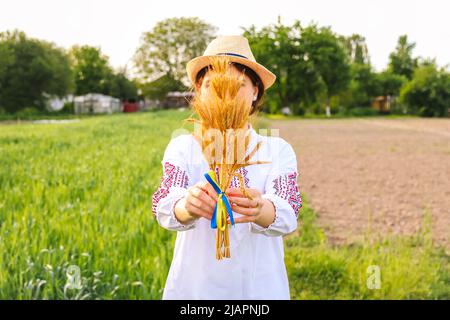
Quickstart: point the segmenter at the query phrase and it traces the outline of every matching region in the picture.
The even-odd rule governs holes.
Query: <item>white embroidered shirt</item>
[[[271,201],[275,208],[275,220],[266,229],[254,223],[240,223],[230,226],[230,246],[231,258],[216,259],[216,229],[212,229],[208,219],[200,218],[187,225],[180,223],[175,216],[174,209],[176,202],[185,196],[189,187],[200,181],[206,181],[204,174],[209,171],[209,167],[202,153],[201,147],[192,134],[180,135],[170,141],[162,158],[163,174],[159,187],[152,196],[152,211],[160,226],[168,230],[177,231],[174,253],[163,293],[163,299],[290,299],[289,284],[284,259],[284,251],[283,236],[294,232],[297,228],[297,221],[299,210],[303,205],[297,181],[298,173],[296,154],[290,144],[280,137],[274,137],[258,134],[250,125],[251,131],[250,151],[258,141],[263,141],[259,150],[250,160],[265,160],[271,163],[253,165],[242,168],[238,171],[244,175],[246,188],[256,188],[262,193],[262,197]],[[239,179],[233,178],[230,187],[239,187]],[[233,212],[235,218],[242,215]]]

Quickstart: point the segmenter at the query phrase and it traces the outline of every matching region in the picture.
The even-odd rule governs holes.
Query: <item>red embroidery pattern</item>
[[[249,188],[249,178],[247,177],[248,171],[245,167],[242,167],[237,170],[237,173],[243,175],[244,180],[246,189],[247,188]],[[240,184],[239,179],[235,176],[231,179],[230,184],[230,188],[239,188]],[[220,180],[219,170],[217,166],[215,167],[216,177]]]
[[[297,182],[297,172],[293,172],[288,174],[280,176],[273,180],[275,192],[275,194],[282,198],[287,200],[295,212],[296,216],[298,216],[299,209],[302,207],[302,200],[301,196]]]
[[[247,188],[249,188],[249,178],[247,177],[248,171],[245,167],[242,167],[237,170],[237,173],[241,174],[243,176],[246,189]],[[238,178],[239,177],[234,176],[231,181],[230,183],[230,187],[233,188],[239,188],[240,186],[240,182]]]
[[[178,187],[187,188],[188,184],[188,177],[187,173],[178,166],[172,164],[168,162],[164,163],[163,175],[161,179],[160,184],[157,190],[152,197],[152,212],[156,217],[156,209],[158,204],[160,200],[166,197],[169,193],[171,187]]]

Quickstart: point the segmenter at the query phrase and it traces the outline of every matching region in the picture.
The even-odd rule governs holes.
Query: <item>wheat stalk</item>
[[[209,57],[210,63],[209,73],[211,89],[208,95],[201,97],[198,91],[190,104],[195,113],[199,116],[200,120],[190,118],[185,121],[200,124],[201,131],[194,133],[201,145],[203,153],[211,169],[215,172],[215,176],[221,190],[225,191],[229,186],[234,175],[239,179],[242,192],[248,199],[253,199],[250,194],[246,191],[243,176],[236,171],[241,167],[268,162],[264,161],[249,161],[261,146],[261,141],[247,154],[250,141],[250,129],[245,127],[250,121],[251,104],[240,98],[238,93],[244,79],[244,74],[237,76],[232,74],[229,57],[225,56]],[[219,260],[223,258],[230,258],[229,228],[226,215],[224,228],[217,227],[216,242],[216,258]]]

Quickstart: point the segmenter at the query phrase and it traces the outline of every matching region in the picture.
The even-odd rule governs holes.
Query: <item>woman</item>
[[[210,222],[218,195],[203,176],[210,168],[203,156],[201,147],[193,135],[181,135],[171,140],[166,149],[162,160],[163,174],[159,188],[153,195],[153,213],[160,225],[169,230],[178,231],[173,258],[164,290],[163,299],[290,299],[289,287],[284,258],[283,236],[296,230],[298,213],[302,203],[297,181],[298,176],[296,155],[291,146],[283,138],[258,135],[249,122],[251,134],[249,150],[253,149],[258,141],[264,141],[254,158],[271,162],[243,167],[238,171],[244,176],[245,188],[254,200],[246,199],[241,192],[238,178],[234,178],[226,192],[231,203],[236,224],[229,229],[231,258],[222,260],[216,260],[215,229],[211,229]],[[208,46],[204,54],[189,61],[186,72],[200,97],[209,95],[208,56],[225,55],[230,57],[236,75],[244,74],[245,80],[238,94],[253,105],[252,114],[257,112],[264,92],[273,84],[276,78],[274,74],[255,61],[247,39],[241,36],[222,36],[213,40]]]

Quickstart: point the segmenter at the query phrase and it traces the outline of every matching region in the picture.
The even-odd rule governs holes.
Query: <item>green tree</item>
[[[364,107],[370,107],[373,98],[381,94],[382,90],[381,83],[377,74],[372,69],[371,64],[351,63],[351,79],[349,87],[339,94],[339,102],[345,106],[345,108]]]
[[[143,33],[140,45],[135,54],[134,59],[135,64],[141,83],[151,82],[165,75],[175,82],[181,82],[187,85],[189,84],[186,73],[186,65],[189,60],[197,56],[202,55],[208,43],[212,40],[217,28],[204,22],[198,18],[190,18],[182,17],[180,18],[171,18],[158,22],[151,31]]]
[[[295,21],[292,26],[286,26],[282,24],[280,16],[277,23],[268,25],[259,30],[253,25],[248,28],[243,28],[243,35],[248,39],[254,55],[257,61],[266,66],[278,77],[273,86],[267,91],[265,100],[267,104],[266,108],[269,112],[274,113],[278,112],[282,107],[289,106],[294,113],[299,114],[303,114],[306,105],[314,103],[317,100],[319,93],[323,91],[324,86],[314,65],[307,55],[304,49],[301,45],[301,22]]]
[[[330,97],[337,94],[342,90],[346,88],[350,79],[350,67],[345,46],[329,28],[319,28],[313,24],[302,28],[300,21],[295,21],[291,27],[283,25],[279,16],[277,23],[266,26],[259,31],[253,26],[244,29],[243,35],[248,38],[256,59],[276,74],[277,78],[272,90],[268,91],[267,98],[270,112],[277,112],[281,107],[290,106],[294,113],[303,113],[306,106],[317,104],[323,101],[329,106]]]
[[[432,63],[427,63],[417,68],[414,72],[412,79],[402,87],[400,94],[400,99],[410,107],[412,113],[416,113],[422,116],[437,117],[449,116],[448,110],[450,107],[450,73],[444,68],[438,69],[436,65]]]
[[[303,49],[309,61],[310,59],[314,66],[314,70],[318,73],[326,88],[326,107],[329,108],[330,104],[330,98],[344,90],[348,87],[351,77],[351,73],[347,50],[337,35],[333,33],[329,27],[323,27],[319,28],[314,24],[301,29],[301,41]]]
[[[95,93],[110,94],[111,78],[115,75],[109,64],[109,58],[103,54],[99,48],[88,46],[75,46],[70,49],[70,54],[74,76],[74,80],[76,88],[75,93],[78,95],[83,95],[89,93]]]
[[[34,107],[39,110],[45,110],[45,94],[52,95],[56,95],[61,97],[69,93],[73,89],[72,75],[69,60],[65,51],[57,47],[51,43],[27,37],[25,33],[17,30],[0,33],[0,107],[4,108],[7,112],[15,112],[23,108],[30,107]]]
[[[353,34],[348,37],[343,36],[339,37],[339,38],[344,44],[348,54],[348,58],[352,63],[356,63],[362,65],[370,65],[370,58],[366,41],[364,37],[358,34]]]
[[[121,99],[122,101],[129,100],[136,100],[138,96],[136,83],[132,81],[128,78],[126,74],[126,70],[122,70],[115,73],[107,80],[108,94],[114,97]]]
[[[167,75],[163,75],[163,76],[153,81],[139,84],[139,86],[142,91],[142,96],[148,97],[152,99],[163,100],[166,96],[168,92],[173,91],[181,91],[185,90],[185,86],[182,83],[171,78]]]
[[[406,77],[401,75],[395,74],[388,70],[386,70],[378,75],[378,79],[380,86],[380,94],[386,96],[386,95],[395,96],[399,96],[401,87],[409,80]]]
[[[402,75],[409,79],[411,79],[415,69],[418,64],[418,58],[413,58],[412,53],[416,45],[415,43],[409,43],[407,35],[403,35],[399,37],[397,46],[394,52],[391,53],[389,57],[389,63],[388,70],[395,74]]]

